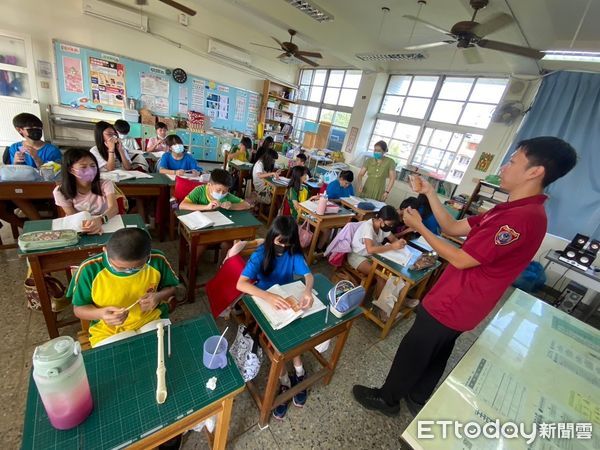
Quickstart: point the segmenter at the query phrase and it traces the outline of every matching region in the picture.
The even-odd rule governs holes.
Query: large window
[[[456,183],[460,183],[490,121],[492,113],[503,95],[508,79],[501,78],[434,76],[392,75],[389,80],[371,138],[370,150],[379,139],[388,143],[390,157],[394,158],[401,167],[410,164],[423,168],[439,178]]]
[[[320,69],[316,70],[302,70],[300,74],[298,102],[300,104],[296,115],[293,136],[296,141],[302,142],[306,131],[312,132],[316,131],[315,124],[321,121],[332,122],[332,127],[327,148],[333,150],[341,150],[342,144],[346,134],[362,75],[362,71],[350,70]]]

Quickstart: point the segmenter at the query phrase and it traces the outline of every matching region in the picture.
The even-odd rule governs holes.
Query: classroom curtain
[[[542,82],[533,104],[504,159],[503,164],[509,159],[519,141],[539,136],[556,136],[570,143],[578,153],[578,164],[569,174],[550,185],[546,191],[549,197],[546,206],[549,233],[571,240],[577,232],[600,239],[600,74],[562,71],[546,76]]]

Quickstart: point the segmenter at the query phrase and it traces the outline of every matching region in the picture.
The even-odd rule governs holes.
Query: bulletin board
[[[169,117],[187,117],[188,110],[204,113],[211,119],[211,127],[250,134],[256,131],[260,99],[258,93],[238,88],[212,80],[189,74],[186,82],[182,84],[176,83],[167,68],[114,54],[54,40],[53,45],[55,55],[58,95],[60,104],[75,108],[119,112],[134,98],[137,108],[146,107],[158,116]]]

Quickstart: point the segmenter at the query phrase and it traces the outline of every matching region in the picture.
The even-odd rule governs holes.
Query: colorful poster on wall
[[[204,111],[205,85],[205,80],[193,79],[192,82],[192,88],[191,103],[189,103],[189,108],[193,111],[200,112]]]
[[[169,80],[159,75],[151,73],[140,73],[140,90],[142,106],[159,115],[169,115]]]
[[[63,57],[63,64],[64,86],[66,92],[75,93],[84,93],[82,66],[80,59],[64,56]]]
[[[480,156],[480,157],[475,167],[476,170],[483,172],[487,172],[489,169],[491,165],[491,163],[494,158],[494,154],[483,152]]]
[[[98,58],[89,57],[90,83],[92,94],[92,103],[98,105],[103,105],[122,108],[125,106],[126,91],[125,88],[125,67],[123,64]]]
[[[221,95],[214,93],[209,93],[206,98],[206,114],[212,119],[220,119],[227,120],[229,117],[229,97],[225,95]]]
[[[355,144],[359,129],[356,127],[352,127],[349,134],[346,145],[345,150],[345,152],[350,153],[351,153]]]
[[[244,92],[238,92],[236,98],[235,113],[234,120],[240,122],[244,121],[244,119],[246,112],[247,94]]]

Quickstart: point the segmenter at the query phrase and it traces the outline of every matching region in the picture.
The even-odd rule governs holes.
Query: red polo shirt
[[[542,194],[514,201],[500,204],[483,214],[467,218],[471,229],[462,248],[468,254],[479,262],[479,266],[462,270],[449,265],[438,281],[424,299],[423,305],[426,310],[443,325],[458,331],[467,331],[473,329],[489,314],[505,291],[531,261],[541,244],[546,232],[547,218],[543,204],[547,197]]]

